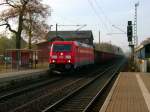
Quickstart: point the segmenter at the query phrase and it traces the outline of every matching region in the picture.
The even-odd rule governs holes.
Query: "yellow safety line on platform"
[[[136,74],[136,78],[138,82],[140,88],[145,101],[149,111],[150,112],[150,94],[143,81],[140,76],[140,74]]]

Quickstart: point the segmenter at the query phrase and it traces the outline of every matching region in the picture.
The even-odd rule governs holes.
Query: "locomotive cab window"
[[[67,45],[53,45],[53,51],[56,52],[65,52],[63,51],[67,52],[71,51],[71,45],[67,44],[69,45],[65,44]]]

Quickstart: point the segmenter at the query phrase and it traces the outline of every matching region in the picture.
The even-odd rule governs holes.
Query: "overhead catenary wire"
[[[65,27],[66,28],[74,27],[75,28],[74,30],[79,30],[84,27],[87,26],[87,27],[94,27],[97,26],[97,24],[80,24],[74,21],[76,21],[71,19],[70,18],[68,19],[66,17],[63,16],[63,17],[62,16],[57,16],[59,19],[62,19],[67,22],[67,23],[60,23],[60,22],[58,22],[59,21],[53,18],[53,17],[50,18],[52,22],[53,21],[53,22],[58,24],[58,27],[61,26],[62,28],[59,29],[59,30],[62,30],[62,28],[64,28]],[[55,30],[56,29],[56,24],[53,24],[51,25],[52,27],[51,29]],[[68,21],[69,21],[69,23],[71,23],[71,24],[68,24]],[[70,27],[66,27],[66,26],[70,26]],[[77,27],[79,27],[78,29]],[[65,29],[66,31],[67,29]],[[56,13],[55,13],[56,14]],[[64,29],[63,29],[64,30]],[[93,35],[94,35],[94,34]]]
[[[76,24],[74,26],[80,25],[80,23],[76,23],[78,22],[76,20],[69,17],[70,18],[65,17],[61,15],[57,15],[56,11],[55,13],[52,14],[56,14],[54,15],[58,18],[55,18],[55,19],[51,17],[51,20],[55,22],[55,23],[59,23],[58,20],[59,19],[63,20],[62,21],[60,24],[67,24],[65,23],[69,24],[67,23]],[[74,25],[69,25],[72,26]],[[53,12],[54,12],[54,11],[53,10]],[[55,26],[55,25],[54,24],[54,26]],[[62,25],[62,26],[63,26],[64,25]],[[65,25],[65,26],[66,26],[67,25]]]
[[[126,34],[126,31],[123,30],[117,26],[113,24],[109,18],[105,13],[102,7],[97,0],[92,0],[96,3],[95,4],[100,10],[104,17],[106,22],[109,27],[109,28],[113,28],[112,27],[120,31],[121,32],[123,33],[111,33],[114,34]]]
[[[109,29],[105,22],[103,20],[101,16],[100,17],[100,13],[98,13],[98,12],[94,6],[93,2],[91,0],[87,0],[89,4],[94,12],[97,18],[100,19],[100,23],[102,23],[107,31],[109,31]]]
[[[107,22],[105,23],[108,23],[111,27],[112,23],[111,20],[109,18],[105,13],[103,9],[97,0],[94,0],[95,3],[100,10],[104,17]]]

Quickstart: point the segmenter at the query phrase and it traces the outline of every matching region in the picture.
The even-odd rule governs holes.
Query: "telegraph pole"
[[[58,24],[56,22],[56,38],[58,35],[58,28],[57,30]]]

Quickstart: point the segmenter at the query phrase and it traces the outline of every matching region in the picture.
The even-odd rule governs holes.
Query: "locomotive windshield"
[[[56,52],[61,52],[66,51],[67,52],[71,51],[71,45],[68,44],[67,46],[67,44],[63,45],[59,45],[61,44],[57,45],[55,45],[57,44],[53,45],[53,51]]]

